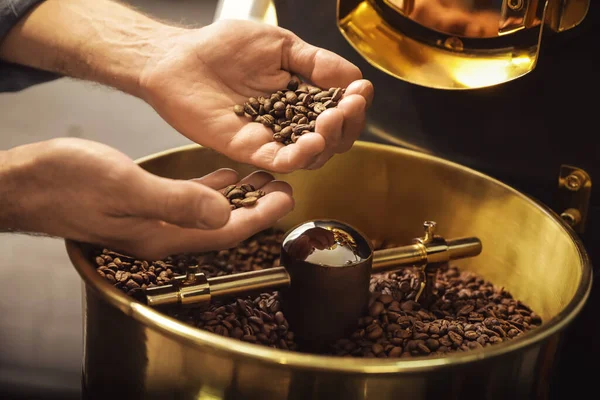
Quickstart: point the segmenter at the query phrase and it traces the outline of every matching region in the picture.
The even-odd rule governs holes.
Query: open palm
[[[364,127],[366,109],[372,100],[373,90],[371,83],[363,79],[360,70],[351,63],[329,51],[309,45],[287,30],[249,21],[222,21],[198,30],[191,30],[165,39],[164,50],[149,66],[142,82],[145,92],[144,98],[172,126],[191,140],[214,149],[237,161],[248,163],[267,170],[284,173],[303,168],[317,168],[324,164],[333,154],[348,151]],[[287,146],[273,141],[271,129],[233,114],[233,105],[244,103],[248,97],[266,95],[286,87],[293,73],[322,88],[341,87],[348,89],[336,108],[325,111],[317,117],[315,133],[303,134],[295,144]]]

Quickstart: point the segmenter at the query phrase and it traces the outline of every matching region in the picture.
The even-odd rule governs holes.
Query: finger
[[[289,173],[304,168],[309,165],[312,159],[322,153],[326,147],[326,142],[324,137],[316,133],[312,132],[302,135],[295,143],[285,146],[281,145],[270,160],[266,159],[269,155],[260,151],[255,154],[254,160],[260,160],[270,164],[270,170],[281,173]]]
[[[343,124],[342,141],[336,149],[336,153],[342,153],[348,151],[359,137],[365,125],[367,101],[364,97],[357,95],[351,95],[341,100],[337,107],[343,114]]]
[[[328,144],[327,149],[312,161],[307,168],[312,170],[321,168],[336,153],[343,153],[349,150],[358,139],[365,125],[365,113],[366,101],[364,97],[355,94],[343,99],[339,104],[337,109],[330,109],[336,112],[336,119],[330,118],[324,118],[320,121],[321,115],[317,119],[317,123],[316,128],[317,132],[323,133],[324,138],[337,138],[335,145],[331,146]]]
[[[345,98],[355,94],[364,97],[367,103],[366,108],[370,108],[374,97],[374,88],[372,83],[367,80],[362,79],[357,81],[352,82],[347,88],[345,94]]]
[[[310,45],[302,40],[294,34],[290,32],[285,41],[282,53],[282,69],[290,71],[303,77],[320,87],[346,87],[352,82],[362,78],[362,74],[359,68],[344,58],[330,51]]]
[[[237,171],[227,168],[223,168],[208,174],[200,178],[196,178],[191,180],[192,181],[217,190],[221,189],[227,186],[238,182],[239,178]]]
[[[132,216],[159,220],[184,227],[192,227],[206,229],[216,229],[225,225],[229,219],[231,212],[230,205],[226,198],[218,191],[198,183],[184,180],[174,180],[156,176],[146,172],[140,169],[137,176],[131,180],[130,187],[133,194],[127,197],[130,201],[129,209]]]
[[[314,159],[314,160],[306,169],[310,170],[314,170],[318,169],[322,167],[334,156],[334,152],[332,151],[326,151]]]
[[[174,254],[178,253],[225,249],[235,247],[238,243],[259,232],[272,226],[280,219],[291,211],[294,206],[291,187],[286,183],[279,181],[272,181],[261,189],[268,193],[258,201],[252,208],[240,208],[231,213],[231,217],[227,225],[217,230],[207,231],[196,229],[187,229],[172,225],[164,224],[156,227],[144,241],[144,246],[154,248],[154,255]]]
[[[246,184],[250,184],[256,189],[261,189],[270,182],[274,180],[274,177],[269,173],[265,171],[255,171],[242,179],[238,183],[238,185]]]
[[[325,141],[322,136],[313,133],[304,135],[295,144],[286,146],[273,140],[273,132],[261,124],[251,123],[242,128],[228,144],[226,153],[234,155],[236,161],[250,163],[258,168],[280,173],[288,173],[298,169],[304,168],[310,163],[312,158],[321,153],[325,148]]]
[[[344,114],[340,108],[330,108],[321,113],[316,120],[315,132],[323,136],[326,144],[326,150],[335,150],[343,141],[342,134],[343,136]]]

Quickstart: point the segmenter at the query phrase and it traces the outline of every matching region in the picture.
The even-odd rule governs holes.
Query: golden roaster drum
[[[132,300],[100,277],[90,261],[90,248],[82,243],[67,242],[68,254],[84,282],[84,344],[83,377],[84,398],[91,399],[385,399],[398,398],[421,399],[516,399],[545,398],[563,330],[577,315],[587,299],[591,285],[592,273],[587,255],[574,232],[554,213],[534,200],[485,175],[439,158],[390,146],[357,142],[350,152],[334,157],[322,170],[302,171],[279,177],[292,184],[296,201],[296,209],[278,224],[280,228],[287,229],[306,220],[318,218],[332,218],[344,221],[360,229],[372,239],[387,239],[402,244],[419,235],[423,220],[437,220],[440,234],[450,238],[476,234],[483,242],[483,252],[477,257],[455,262],[461,268],[474,271],[497,285],[502,286],[541,315],[544,322],[542,326],[520,338],[478,350],[436,358],[394,359],[348,359],[282,351],[245,343],[193,328]],[[191,179],[223,167],[235,168],[243,175],[254,170],[203,147],[191,145],[149,156],[139,160],[141,166],[152,173],[170,178]]]

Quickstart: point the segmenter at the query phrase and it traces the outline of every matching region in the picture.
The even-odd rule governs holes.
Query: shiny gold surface
[[[210,287],[213,298],[234,296],[248,292],[259,291],[270,291],[289,286],[290,282],[290,278],[285,268],[280,267],[264,270],[247,272],[243,274],[244,278],[240,279],[233,275],[228,275],[217,277],[209,278]]]
[[[537,64],[544,20],[553,29],[560,32],[573,28],[585,18],[589,4],[589,0],[557,0],[541,1],[525,0],[483,1],[449,0],[338,0],[338,28],[359,54],[373,66],[395,77],[418,85],[439,89],[473,89],[492,86],[516,79],[532,71]]]
[[[561,32],[574,28],[581,23],[587,14],[591,0],[557,0],[555,1],[550,1],[548,7],[548,18],[549,24],[554,31]]]
[[[518,78],[533,70],[537,61],[539,47],[538,38],[525,40],[517,45],[505,48],[487,50],[465,49],[461,40],[457,37],[451,37],[446,41],[437,45],[429,44],[413,38],[391,27],[367,0],[360,3],[352,12],[346,15],[338,15],[338,26],[343,35],[359,54],[374,67],[397,78],[418,85],[439,89],[465,90],[492,86]],[[536,28],[541,36],[540,27]]]
[[[463,268],[474,271],[509,291],[541,315],[545,323],[538,329],[518,339],[476,351],[453,354],[443,358],[389,359],[353,359],[301,354],[247,344],[187,326],[129,298],[98,276],[86,255],[89,250],[86,246],[68,241],[67,249],[73,263],[85,282],[85,330],[84,385],[88,399],[126,393],[133,398],[158,398],[162,395],[187,399],[206,398],[231,399],[328,399],[334,397],[349,399],[379,399],[405,397],[413,399],[459,399],[474,394],[487,399],[543,398],[560,333],[578,313],[586,300],[591,286],[591,268],[585,251],[573,232],[552,212],[527,197],[488,177],[458,165],[426,155],[393,147],[358,142],[350,152],[334,157],[323,169],[276,176],[293,184],[296,201],[296,210],[280,222],[279,227],[287,229],[309,219],[330,218],[348,222],[371,238],[404,243],[419,235],[423,220],[436,220],[444,237],[478,236],[485,245],[480,256],[453,263]],[[195,178],[222,167],[236,168],[242,176],[254,170],[207,149],[192,145],[143,158],[140,162],[145,169],[158,175],[183,179]]]
[[[538,2],[534,0],[480,0],[476,1],[466,0],[379,0],[400,14],[428,28],[445,34],[476,38],[496,37],[502,34],[511,33],[524,28],[539,25],[542,21],[536,16]]]
[[[411,266],[420,266],[429,263],[436,263],[472,257],[479,255],[482,250],[482,242],[477,238],[463,238],[449,240],[442,245],[423,243],[419,243],[411,245],[374,251],[372,273],[379,273],[397,270],[404,267]]]

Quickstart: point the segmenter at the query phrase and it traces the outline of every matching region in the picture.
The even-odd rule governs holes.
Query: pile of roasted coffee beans
[[[243,184],[239,186],[235,185],[231,185],[225,188],[222,193],[229,201],[231,205],[232,210],[242,207],[250,207],[256,204],[257,200],[265,195],[265,192],[261,190],[256,190],[253,185],[249,184]]]
[[[374,276],[371,280],[371,298],[368,312],[359,322],[359,327],[350,337],[340,340],[334,345],[333,354],[341,356],[368,357],[404,357],[438,355],[456,351],[468,351],[512,339],[541,324],[541,318],[528,307],[515,299],[506,291],[469,272],[460,272],[455,266],[440,271],[436,285],[439,297],[426,308],[414,301],[420,284],[419,275],[413,270],[406,270],[396,273]]]
[[[314,132],[318,115],[330,108],[334,108],[343,97],[345,89],[339,88],[322,89],[302,82],[294,76],[285,89],[274,92],[267,97],[262,96],[257,98],[251,97],[242,105],[236,105],[233,110],[239,116],[244,116],[255,122],[261,123],[273,130],[273,140],[288,145],[296,142],[300,136],[308,132]]]
[[[420,284],[420,276],[415,270],[406,269],[399,272],[373,275],[370,287],[372,295],[367,314],[360,319],[356,331],[333,345],[326,354],[348,357],[388,357],[392,358],[442,355],[447,353],[481,348],[518,337],[540,325],[542,319],[527,306],[512,297],[510,293],[469,272],[462,272],[452,266],[439,271],[436,285],[437,297],[427,308],[414,301]],[[196,265],[209,277],[263,269],[279,266],[280,246],[284,233],[270,229],[254,236],[233,249],[200,254],[183,254],[152,262],[137,260],[106,250],[99,250],[95,258],[98,273],[119,289],[131,296],[139,294],[143,288],[164,285],[176,275],[183,274],[187,266]],[[289,326],[277,292],[262,294],[255,298],[241,298],[231,302],[213,304],[207,309],[183,309],[171,311],[169,315],[191,325],[220,335],[275,348],[290,350],[299,350],[294,340],[293,326]],[[374,248],[394,247],[375,242]]]

